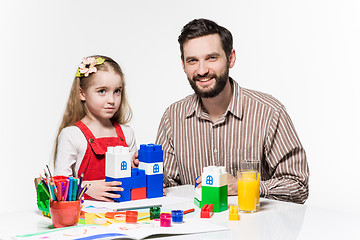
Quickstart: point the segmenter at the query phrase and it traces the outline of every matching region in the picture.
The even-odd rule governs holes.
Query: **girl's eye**
[[[98,93],[102,95],[105,94],[105,90],[103,89],[99,90]]]
[[[121,89],[117,89],[117,91],[116,89],[114,93],[117,94],[121,94],[122,90]]]

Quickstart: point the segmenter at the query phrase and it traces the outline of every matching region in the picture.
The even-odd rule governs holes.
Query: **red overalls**
[[[89,128],[82,122],[78,121],[75,125],[82,131],[86,138],[87,142],[87,148],[84,156],[78,171],[78,178],[82,173],[84,174],[83,181],[94,180],[101,180],[105,179],[105,154],[107,151],[107,147],[121,146],[128,147],[126,143],[124,135],[120,125],[118,123],[112,122],[115,128],[117,133],[117,137],[113,137],[95,138]],[[92,198],[85,194],[85,199],[90,199]]]

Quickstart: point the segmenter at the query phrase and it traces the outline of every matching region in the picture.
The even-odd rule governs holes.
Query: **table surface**
[[[260,211],[249,214],[240,214],[240,221],[228,221],[228,210],[220,213],[215,213],[209,221],[230,228],[228,231],[212,232],[197,234],[171,236],[159,238],[150,238],[153,239],[243,239],[251,240],[264,239],[288,240],[291,239],[360,239],[360,234],[358,228],[360,228],[360,218],[355,214],[341,212],[341,209],[334,210],[330,209],[323,209],[307,205],[303,205],[266,199],[260,199]],[[11,236],[38,232],[48,230],[52,225],[50,219],[42,216],[39,210],[35,209],[26,211],[3,214],[0,215],[0,239],[11,239]],[[189,185],[179,186],[180,187],[167,188],[167,196],[164,198],[183,198],[183,202],[171,203],[170,200],[168,205],[162,206],[170,209],[181,209],[196,208],[194,217],[199,217],[200,210],[193,204],[194,187]],[[228,201],[230,205],[237,205],[237,196],[230,196]]]

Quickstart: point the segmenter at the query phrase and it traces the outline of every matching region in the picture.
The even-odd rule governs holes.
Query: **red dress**
[[[112,122],[115,128],[117,133],[117,137],[113,137],[95,138],[90,130],[83,122],[79,121],[75,125],[80,128],[86,138],[87,142],[87,148],[84,156],[78,171],[78,178],[83,172],[83,181],[96,180],[101,180],[105,179],[105,154],[107,151],[107,147],[121,146],[128,147],[126,143],[125,138],[121,127],[118,123]],[[85,195],[85,199],[89,199],[89,196]]]

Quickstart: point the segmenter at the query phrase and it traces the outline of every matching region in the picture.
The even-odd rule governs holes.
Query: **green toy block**
[[[219,187],[202,186],[202,196],[201,207],[206,204],[213,204],[213,211],[216,212],[220,212],[224,211],[228,209],[228,187],[226,184],[225,186]]]
[[[201,208],[201,201],[200,201],[196,198],[194,198],[194,204],[199,208]]]

